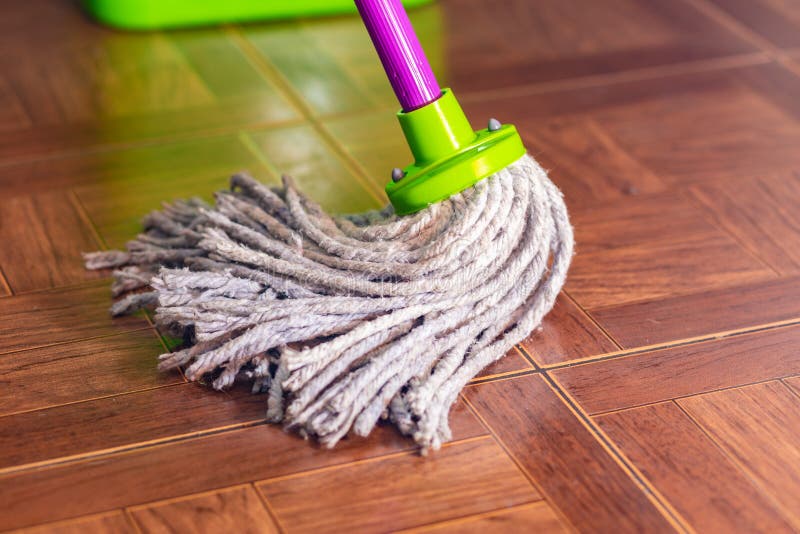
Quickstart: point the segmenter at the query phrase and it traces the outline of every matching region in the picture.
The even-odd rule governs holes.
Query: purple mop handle
[[[404,111],[410,111],[421,107],[439,98],[441,91],[418,39],[400,0],[354,0],[396,95]]]

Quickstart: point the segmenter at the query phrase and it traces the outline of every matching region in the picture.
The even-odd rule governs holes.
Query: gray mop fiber
[[[115,267],[113,315],[128,313],[142,307],[154,307],[157,326],[187,340],[187,348],[160,356],[160,369],[183,367],[189,380],[208,380],[219,390],[239,379],[252,380],[254,392],[267,392],[267,418],[331,447],[350,431],[366,436],[380,418],[389,419],[425,451],[451,439],[447,416],[462,387],[484,367],[500,358],[541,323],[562,287],[572,255],[573,237],[562,195],[532,158],[528,156],[459,194],[412,215],[396,216],[390,207],[357,215],[329,216],[285,178],[282,187],[268,187],[242,173],[231,178],[231,190],[217,192],[215,207],[196,199],[172,203],[144,218],[145,232],[127,244],[127,250],[87,253],[85,262],[90,269]]]

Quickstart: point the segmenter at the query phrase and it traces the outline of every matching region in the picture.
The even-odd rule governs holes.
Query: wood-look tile
[[[148,323],[141,315],[111,318],[108,312],[110,301],[109,282],[101,281],[82,286],[30,293],[0,299],[0,316],[3,320],[0,324],[0,355],[9,352],[78,340],[115,334],[147,327]]]
[[[0,263],[8,283],[14,293],[72,285],[88,280],[105,277],[107,273],[85,270],[81,253],[98,249],[99,245],[88,222],[81,217],[72,197],[65,190],[46,193],[14,197],[0,202],[0,241],[3,245],[0,249]]]
[[[184,532],[206,533],[235,532],[245,534],[268,534],[280,532],[251,485],[218,491],[211,494],[188,497],[131,509],[130,513],[136,522],[140,531],[145,534]]]
[[[800,396],[800,376],[795,377],[789,377],[784,379],[783,381]]]
[[[289,531],[308,532],[340,532],[345,531],[378,532],[401,529],[472,514],[490,511],[502,506],[511,506],[537,500],[541,498],[514,463],[491,438],[447,446],[429,457],[407,455],[258,484],[257,488],[262,492],[281,525]],[[346,492],[338,491],[344,487],[348,488]]]
[[[775,273],[728,235],[708,221],[700,208],[679,194],[669,193],[613,202],[573,215],[577,251],[567,280],[566,289],[578,303],[589,310],[629,302],[664,298],[775,278]]]
[[[360,19],[354,15],[267,25],[249,25],[241,30],[246,39],[269,62],[300,96],[313,114],[324,115],[339,114],[381,108],[399,108],[383,69]],[[442,61],[444,43],[439,6],[409,10],[409,16],[434,71],[442,77],[444,73]]]
[[[302,191],[330,212],[337,213],[359,212],[383,206],[386,202],[384,193],[372,187],[368,190],[344,164],[310,124],[276,130],[268,130],[248,133],[257,148],[264,154],[276,174],[285,174],[291,176]]]
[[[0,76],[0,131],[5,129],[14,130],[28,125],[30,121],[19,99],[4,76]]]
[[[413,162],[413,157],[408,147],[397,119],[392,112],[380,111],[354,115],[328,120],[324,124],[347,153],[358,163],[377,190],[382,191],[390,180],[390,174],[393,167],[404,167]]]
[[[800,90],[800,78],[775,64],[696,76],[664,81],[664,90],[643,101],[597,113],[597,119],[626,151],[668,183],[683,184],[717,179],[726,180],[757,175],[797,171],[800,167],[800,154],[796,149],[800,140],[800,108],[796,96]],[[666,88],[687,79],[684,91],[666,92]]]
[[[0,375],[4,384],[4,395],[0,397],[0,415],[43,408],[50,406],[157,387],[183,381],[179,374],[158,372],[156,368],[156,356],[165,350],[152,329],[146,329],[127,333],[22,351],[0,358]]]
[[[362,183],[336,154],[320,135],[310,125],[303,125],[277,130],[268,130],[248,133],[255,146],[264,154],[275,174],[291,176],[302,191],[326,210],[332,213],[354,213],[382,207],[387,203],[386,194],[367,183]]]
[[[800,450],[800,398],[794,394],[781,382],[776,381],[680,399],[678,403],[714,440],[725,451],[757,482],[760,488],[782,507],[784,514],[792,520],[794,528],[800,529]]]
[[[800,373],[800,354],[796,349],[800,336],[800,326],[790,326],[770,330],[606,360],[574,366],[553,371],[553,376],[589,414],[623,409],[645,404],[794,375]]]
[[[334,450],[323,449],[271,424],[252,427],[146,447],[91,459],[0,476],[0,502],[4,503],[4,513],[0,515],[0,529],[10,529],[196,493],[332,465],[342,464],[413,448],[413,443],[388,425],[379,425],[368,438],[352,437],[341,441]],[[486,434],[486,430],[460,401],[452,410],[450,423],[455,440],[459,440]]]
[[[643,491],[540,376],[528,376],[493,382],[467,388],[465,396],[518,463],[535,481],[550,504],[559,510],[578,531],[651,532],[672,531],[670,523]]]
[[[522,125],[523,136],[548,120],[566,117],[594,120],[626,155],[652,172],[667,186],[710,180],[792,172],[800,166],[800,155],[796,149],[800,135],[800,102],[796,97],[800,88],[800,78],[778,64],[770,63],[734,68],[685,73],[582,87],[502,94],[463,101],[465,110],[475,124],[484,124],[493,115]]]
[[[27,464],[47,461],[119,447],[123,447],[183,435],[193,434],[242,423],[263,421],[266,408],[266,398],[262,395],[251,395],[248,388],[240,387],[228,392],[217,392],[197,384],[192,383],[142,391],[0,417],[0,468],[18,467]]]
[[[619,347],[599,328],[592,321],[568,296],[561,292],[553,308],[543,321],[541,327],[533,331],[521,344],[539,366],[544,366],[563,363],[574,359],[595,356],[616,351]]]
[[[214,190],[208,188],[213,178],[215,187],[224,186],[226,177],[241,170],[248,170],[257,174],[266,174],[266,169],[256,156],[234,135],[217,135],[182,141],[161,142],[143,146],[110,150],[81,152],[12,164],[3,166],[3,179],[0,183],[0,192],[6,197],[47,191],[58,188],[103,187],[103,194],[111,198],[121,196],[114,192],[119,188],[130,194],[137,192],[136,185],[145,190],[161,187],[163,199],[178,194],[207,194]]]
[[[56,523],[47,524],[15,531],[20,534],[83,534],[90,532],[93,534],[136,534],[136,530],[130,522],[126,518],[123,512],[116,511],[106,514]]]
[[[767,177],[756,177],[736,180],[734,187],[729,181],[718,181],[695,186],[690,190],[714,216],[721,226],[772,267],[782,274],[797,274],[800,270],[800,212],[800,166],[796,172]]]
[[[474,380],[514,372],[531,370],[534,368],[527,359],[521,353],[516,347],[510,350],[507,354],[500,359],[485,368],[475,376]]]
[[[474,517],[431,525],[417,529],[412,530],[412,532],[474,534],[520,532],[555,533],[564,533],[569,531],[548,504],[542,501],[533,504],[520,506]]]
[[[688,295],[596,309],[591,312],[592,317],[625,348],[630,348],[710,335],[733,330],[757,327],[761,325],[800,318],[800,277],[788,277]]]
[[[563,192],[569,209],[574,212],[602,202],[644,194],[661,192],[666,188],[657,176],[626,153],[612,137],[594,120],[585,118],[563,118],[544,122],[534,121],[520,121],[515,124],[522,129],[525,142],[530,152],[549,173],[550,177]],[[509,116],[508,121],[515,121],[514,116]]]
[[[776,46],[789,48],[800,46],[800,8],[797,3],[790,0],[709,0],[729,15],[735,17],[738,22],[756,32]]]
[[[648,2],[644,0],[615,0],[601,4],[574,0],[567,1],[549,0],[533,4],[524,0],[506,0],[489,4],[477,0],[444,3],[445,24],[447,29],[449,70],[453,85],[463,91],[476,91],[641,68],[716,57],[751,51],[753,47],[701,14],[686,3],[666,2]],[[480,21],[482,31],[477,34],[462,30],[474,24],[476,20]]]
[[[48,155],[58,151],[97,147],[249,124],[273,123],[298,118],[297,113],[275,88],[259,73],[222,29],[205,29],[166,34],[157,32],[141,33],[115,32],[92,23],[72,4],[37,0],[15,8],[14,20],[0,38],[0,70],[28,113],[31,125],[0,134],[0,160]]]
[[[715,444],[672,401],[601,416],[595,419],[612,440],[643,474],[669,501],[683,518],[698,532],[791,532],[792,528],[787,520],[738,468],[721,453]]]
[[[248,171],[260,180],[276,182],[276,178],[260,160],[235,136],[219,136],[188,141],[99,153],[85,154],[48,161],[30,163],[11,167],[12,180],[21,182],[45,175],[44,182],[68,183],[74,186],[77,196],[108,246],[118,248],[141,232],[141,219],[150,211],[161,207],[163,202],[196,196],[211,201],[213,192],[228,187],[230,176],[241,171]]]

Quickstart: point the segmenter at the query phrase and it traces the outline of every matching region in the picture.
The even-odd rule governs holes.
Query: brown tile
[[[8,82],[4,76],[0,76],[0,130],[8,129],[13,130],[29,125],[29,119],[21,103]]]
[[[0,502],[4,503],[4,513],[0,515],[0,528],[9,529],[155,501],[289,474],[316,468],[346,463],[413,448],[410,440],[401,436],[390,426],[379,425],[368,438],[347,438],[331,451],[309,443],[272,425],[260,425],[253,427],[171,442],[156,446],[145,446],[130,451],[0,476]],[[485,435],[486,430],[460,401],[452,411],[450,422],[456,440]]]
[[[800,373],[800,355],[796,349],[800,334],[800,326],[790,326],[770,330],[606,360],[555,370],[553,375],[578,403],[590,414],[627,408],[752,383],[794,375]]]
[[[756,32],[774,45],[787,48],[800,46],[800,8],[795,2],[783,0],[710,0],[728,14],[734,17],[741,24]]]
[[[392,112],[378,111],[332,119],[324,123],[327,128],[347,153],[357,162],[376,189],[382,192],[389,180],[392,167],[404,167],[413,162],[413,157],[406,142],[396,117]]]
[[[290,531],[339,532],[344,531],[377,532],[387,529],[397,530],[537,500],[541,498],[513,462],[491,438],[447,446],[429,457],[406,455],[257,484],[257,488],[263,493],[281,525]],[[338,490],[347,487],[346,493]]]
[[[554,307],[544,319],[541,328],[534,330],[521,344],[539,366],[544,366],[562,363],[575,359],[594,356],[616,351],[618,348],[610,338],[599,328],[592,321],[569,297],[562,292],[557,299]]]
[[[745,328],[755,328],[761,325],[800,318],[800,277],[791,277],[739,285],[729,288],[649,301],[596,309],[590,313],[624,348],[630,348],[710,335]]]
[[[332,149],[309,124],[281,129],[252,132],[248,134],[258,150],[262,151],[276,173],[289,175],[294,179],[301,190],[327,210],[334,213],[344,213],[359,212],[383,206],[386,202],[385,195],[369,183],[360,181],[360,178],[348,169]]]
[[[782,507],[783,512],[792,522],[795,529],[800,529],[800,468],[800,450],[797,446],[800,441],[800,399],[783,384],[776,381],[681,399],[678,403],[714,440],[729,455],[736,460],[761,489]]]
[[[663,494],[682,517],[698,532],[731,532],[736,531],[791,532],[792,528],[786,519],[737,467],[724,456],[713,443],[674,403],[668,402],[606,415],[596,418],[601,427],[650,482]]]
[[[796,98],[800,85],[800,78],[774,62],[733,68],[684,73],[572,88],[524,91],[464,100],[464,107],[474,124],[484,124],[492,115],[520,125],[526,138],[538,127],[555,118],[590,119],[630,158],[646,168],[667,186],[717,179],[744,177],[794,171],[800,164],[800,156],[795,148],[800,137],[800,101]]]
[[[601,4],[576,0],[547,0],[533,4],[524,0],[505,0],[488,4],[479,0],[444,3],[444,15],[446,24],[448,71],[454,87],[462,91],[477,91],[662,65],[724,56],[753,50],[752,46],[701,14],[686,3],[621,0]],[[481,32],[467,31],[479,20]]]
[[[38,292],[4,298],[0,299],[0,316],[3,320],[0,324],[0,354],[15,351],[95,337],[110,335],[143,328],[149,325],[141,315],[112,319],[107,311],[111,301],[108,281],[102,281],[83,286],[59,289],[43,292]]]
[[[182,384],[174,386],[148,390],[0,417],[0,468],[18,467],[26,464],[57,460],[62,458],[178,436],[183,436],[243,423],[263,421],[266,408],[266,398],[262,395],[251,395],[248,388],[237,388],[229,392],[217,392],[197,384]]]
[[[611,456],[590,431],[562,401],[540,376],[527,376],[518,378],[493,382],[467,388],[465,395],[494,433],[522,468],[533,477],[550,504],[561,511],[577,530],[601,531],[608,529],[616,532],[671,531],[670,524],[644,492]]]
[[[196,196],[211,201],[213,192],[228,187],[230,176],[245,169],[261,180],[276,183],[277,179],[267,168],[236,136],[221,136],[209,138],[92,154],[84,154],[55,160],[25,164],[11,167],[14,183],[33,179],[38,183],[56,182],[74,184],[78,198],[87,211],[102,237],[110,247],[121,247],[141,230],[141,219],[152,210],[160,208],[163,202]]]
[[[304,21],[264,25],[251,25],[240,30],[258,53],[268,60],[299,95],[312,113],[320,115],[341,114],[380,108],[399,108],[374,49],[360,19],[356,16],[310,19]],[[442,53],[444,42],[439,5],[409,10],[409,16],[432,66],[439,75],[443,76]]]
[[[702,210],[688,199],[676,193],[666,193],[611,203],[575,214],[572,219],[576,234],[576,253],[566,284],[567,291],[582,307],[590,309],[644,300],[652,300],[774,278],[776,274],[742,247],[731,237],[707,221]]]
[[[17,293],[34,290],[51,288],[79,283],[83,281],[105,277],[105,273],[84,269],[81,253],[97,249],[99,245],[88,222],[81,217],[71,195],[65,191],[54,191],[47,193],[22,196],[5,199],[0,204],[0,242],[4,243],[0,250],[0,265],[13,292]]]
[[[528,150],[548,172],[550,177],[563,192],[569,209],[574,212],[602,202],[643,194],[661,192],[666,188],[657,176],[626,153],[612,137],[594,120],[583,118],[563,118],[540,123],[540,121],[520,121],[515,124],[522,130]],[[509,120],[515,120],[512,115]]]
[[[728,180],[702,184],[692,187],[691,191],[713,215],[716,220],[725,230],[732,234],[749,249],[781,274],[797,274],[800,270],[800,207],[800,167],[796,173],[737,180],[733,185]]]
[[[278,529],[252,486],[246,486],[222,490],[199,496],[191,496],[161,503],[155,503],[129,511],[142,533],[202,532],[212,533],[219,532],[236,532],[245,534],[258,534],[279,533]]]
[[[519,351],[516,347],[510,350],[507,354],[500,359],[485,368],[475,376],[473,380],[521,371],[533,370],[534,368],[528,361]]]
[[[137,532],[122,512],[116,511],[106,514],[84,518],[79,518],[74,520],[43,525],[22,530],[16,532],[27,534],[83,534],[87,532],[99,534],[133,534]]]
[[[486,514],[430,525],[413,531],[417,532],[473,534],[490,533],[515,532],[558,533],[568,532],[568,528],[562,523],[554,511],[546,502],[541,501],[528,505],[523,505]]]
[[[800,395],[800,376],[796,377],[790,377],[783,380],[790,388],[794,390],[796,394]]]
[[[0,374],[5,384],[5,395],[0,398],[0,415],[117,394],[152,388],[182,381],[180,374],[158,372],[156,368],[156,356],[165,350],[152,329],[145,329],[121,334],[22,351],[0,359]]]
[[[0,38],[0,70],[28,113],[31,126],[0,134],[0,160],[47,155],[60,151],[103,146],[234,127],[238,125],[272,123],[298,118],[297,114],[275,88],[259,73],[222,29],[199,29],[167,34],[115,32],[92,23],[71,4],[35,1],[19,7]]]
[[[800,140],[800,106],[795,98],[789,96],[800,91],[800,79],[775,64],[733,70],[693,77],[684,91],[655,93],[645,101],[602,111],[595,118],[626,151],[668,183],[683,184],[719,179],[726,180],[770,173],[792,172],[800,169],[800,154],[796,149]],[[677,78],[663,84],[665,89],[684,80]]]

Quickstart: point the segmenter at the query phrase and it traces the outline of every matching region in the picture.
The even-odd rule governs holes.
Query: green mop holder
[[[514,125],[503,125],[499,127],[473,131],[461,107],[450,89],[444,88],[439,98],[424,106],[408,112],[399,111],[397,117],[416,162],[403,168],[403,176],[394,177],[385,190],[397,214],[403,215],[413,213],[458,193],[515,162],[525,154],[526,150]]]

